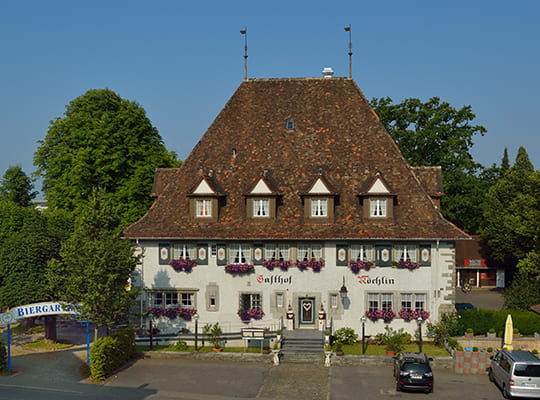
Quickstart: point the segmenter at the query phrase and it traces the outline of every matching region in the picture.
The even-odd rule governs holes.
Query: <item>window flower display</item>
[[[239,309],[237,313],[240,318],[243,322],[248,323],[251,319],[258,320],[262,319],[265,314],[262,310],[251,308],[247,309]]]
[[[245,274],[250,273],[254,271],[254,265],[250,264],[229,264],[225,266],[225,270],[227,273],[236,274]]]
[[[168,265],[172,266],[175,271],[178,272],[184,271],[189,273],[197,264],[197,260],[191,260],[188,258],[180,258],[176,260],[170,260]]]
[[[416,320],[420,318],[423,320],[427,320],[431,314],[427,311],[423,310],[415,310],[403,308],[398,312],[398,314],[403,320],[407,321]]]
[[[168,308],[154,307],[148,309],[146,315],[151,315],[155,317],[159,317],[164,316],[174,320],[177,316],[187,321],[190,321],[197,311],[193,308],[181,307],[172,307]]]
[[[349,266],[351,270],[353,273],[357,273],[362,269],[368,271],[372,267],[374,263],[369,261],[359,260],[350,260],[349,262]]]
[[[325,264],[324,260],[308,259],[310,260],[304,260],[302,261],[298,260],[294,263],[299,270],[303,271],[309,268],[312,268],[314,272],[319,272],[321,269]]]
[[[283,271],[287,271],[291,265],[291,262],[289,261],[273,260],[275,259],[269,260],[264,259],[262,265],[269,270],[280,269]]]
[[[401,260],[397,262],[393,262],[392,264],[399,269],[406,269],[411,270],[411,271],[420,267],[420,264],[412,262],[410,259],[406,259],[408,260]]]

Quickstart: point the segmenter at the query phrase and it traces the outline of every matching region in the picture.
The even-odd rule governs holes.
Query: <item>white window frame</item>
[[[381,308],[380,307],[379,293],[368,293],[368,308],[367,306],[368,311],[372,312]]]
[[[191,260],[195,260],[196,258],[196,252],[195,245],[190,243],[173,243],[173,259],[177,260],[177,259],[181,258],[185,259],[189,258]]]
[[[233,243],[229,245],[229,264],[252,264],[251,251],[251,245],[244,243]]]
[[[262,310],[262,293],[240,293],[239,300],[239,308],[244,309],[255,309]]]
[[[387,199],[385,198],[379,198],[375,199],[370,199],[370,217],[377,218],[383,218],[387,216]]]
[[[268,218],[270,215],[269,211],[270,203],[269,199],[253,199],[253,217],[256,218]]]
[[[330,307],[333,309],[337,309],[338,307],[338,294],[333,293],[333,294],[330,295]]]
[[[426,310],[427,296],[425,293],[416,293],[414,296],[414,309],[417,311],[421,311]]]
[[[196,217],[199,218],[211,218],[212,216],[212,199],[196,199]]]
[[[357,244],[351,244],[351,259],[357,261],[373,261],[373,246],[371,245]]]
[[[394,260],[395,262],[404,261],[410,260],[412,262],[417,262],[418,245],[410,244],[399,244],[393,246]]]
[[[318,260],[323,259],[323,248],[321,243],[298,242],[297,245],[297,259],[301,261],[305,261],[313,259]]]
[[[290,245],[286,243],[266,243],[264,249],[265,253],[264,254],[264,259],[269,260],[290,261]]]
[[[311,217],[318,218],[323,218],[328,217],[328,199],[324,198],[312,198],[311,201]]]
[[[282,293],[276,293],[276,307],[279,308],[283,308],[284,304],[284,294]]]
[[[413,295],[410,293],[402,293],[401,296],[401,308],[404,309],[413,309]]]
[[[381,296],[381,308],[383,312],[387,312],[391,310],[393,310],[393,294],[391,293],[381,293],[380,298]]]
[[[149,300],[151,307],[159,307],[163,308],[178,307],[195,308],[195,294],[193,291],[179,290],[153,290],[148,292]]]

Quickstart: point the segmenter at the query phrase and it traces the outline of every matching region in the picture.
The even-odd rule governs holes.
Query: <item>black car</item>
[[[402,352],[397,356],[393,357],[394,361],[394,376],[396,380],[396,391],[409,390],[429,392],[433,392],[433,385],[434,381],[433,374],[430,364],[433,359],[427,357],[426,353],[414,352]]]

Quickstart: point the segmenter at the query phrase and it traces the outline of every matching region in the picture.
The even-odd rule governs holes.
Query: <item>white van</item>
[[[488,370],[489,381],[496,382],[501,389],[505,398],[518,397],[540,398],[540,359],[530,352],[518,350],[514,351],[500,350],[492,359],[491,365]]]

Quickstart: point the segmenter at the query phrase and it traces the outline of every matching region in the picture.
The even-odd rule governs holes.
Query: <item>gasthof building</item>
[[[243,81],[179,169],[157,169],[153,189],[154,203],[145,215],[124,232],[145,253],[133,283],[142,287],[140,311],[151,310],[161,332],[177,332],[183,328],[193,329],[192,315],[197,312],[200,324],[219,322],[225,332],[239,331],[244,327],[318,329],[349,327],[360,331],[362,317],[367,315],[366,334],[383,332],[385,324],[415,332],[417,315],[437,320],[442,312],[453,310],[455,294],[455,243],[470,237],[444,218],[439,210],[442,193],[442,172],[440,167],[410,167],[360,90],[352,79],[328,76],[323,78],[251,79]]]

